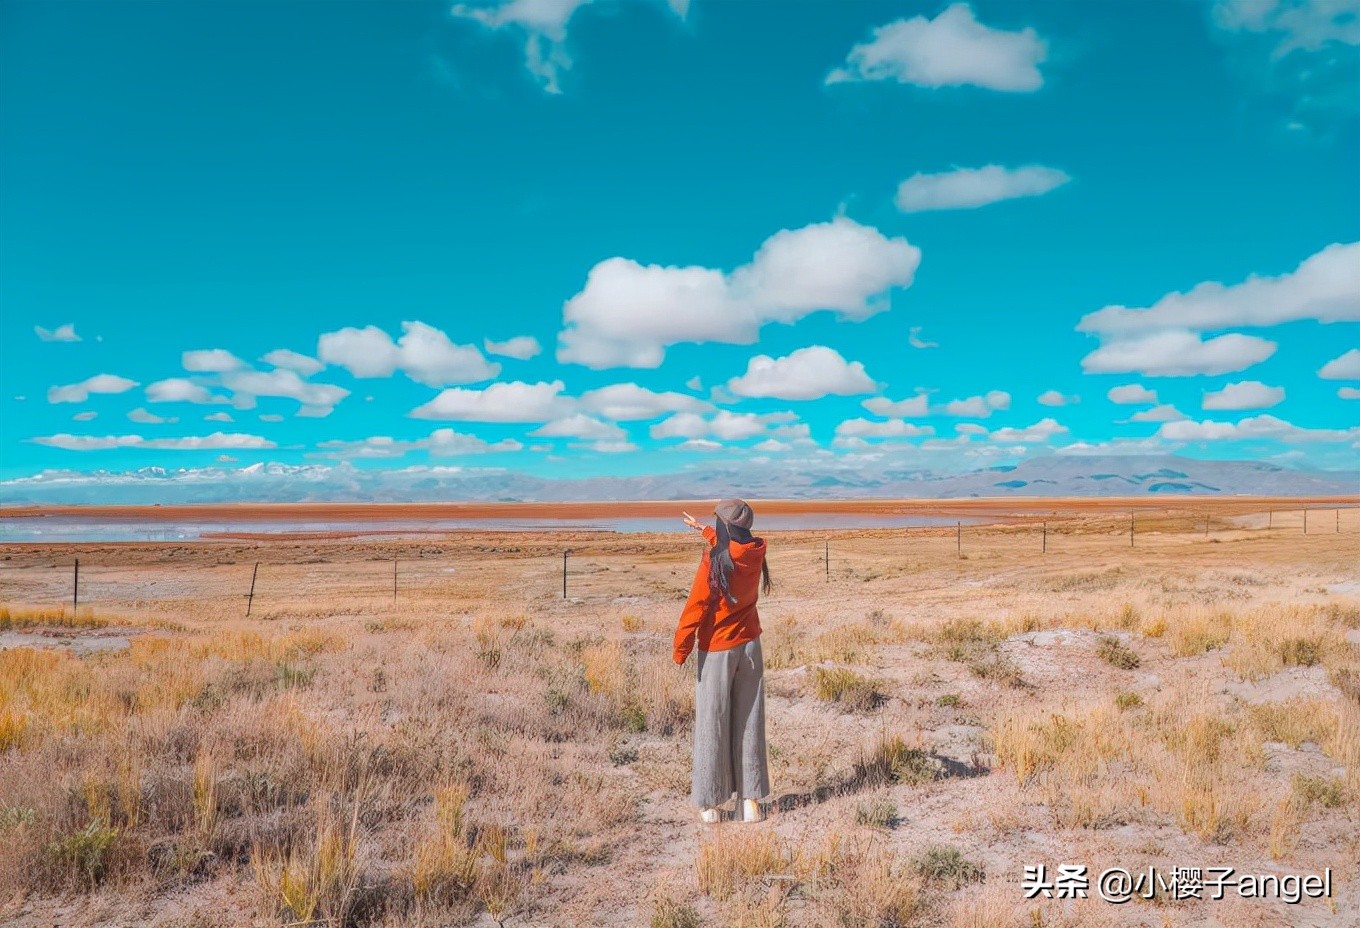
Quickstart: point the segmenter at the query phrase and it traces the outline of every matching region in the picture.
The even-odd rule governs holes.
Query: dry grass
[[[619,539],[617,561],[591,553],[572,563],[584,603],[562,603],[553,572],[561,563],[518,537],[463,556],[423,592],[403,587],[400,609],[390,603],[390,563],[377,560],[371,598],[315,595],[315,570],[336,578],[353,566],[312,563],[325,549],[299,550],[269,574],[262,620],[243,620],[237,596],[202,599],[189,588],[153,608],[130,601],[84,611],[0,609],[0,629],[48,630],[67,641],[136,614],[130,648],[83,656],[70,647],[0,651],[0,922],[31,906],[37,924],[305,924],[355,928],[465,924],[715,926],[982,926],[1182,924],[1220,915],[1204,906],[1071,908],[1021,900],[997,861],[1031,860],[1038,845],[1069,861],[1123,865],[1222,844],[1213,855],[1291,871],[1313,871],[1351,850],[1360,776],[1360,653],[1345,636],[1360,625],[1360,608],[1327,587],[1353,575],[1352,552],[1260,541],[1112,555],[1101,533],[1055,535],[1043,560],[1024,531],[974,534],[968,561],[954,557],[952,528],[937,551],[888,551],[882,538],[840,556],[866,559],[844,578],[800,577],[792,547],[776,565],[780,593],[762,608],[775,806],[767,824],[699,830],[687,802],[695,668],[670,661],[674,595],[693,562]],[[1234,924],[1271,924],[1268,914],[1219,913]],[[544,593],[519,593],[538,569]],[[1336,915],[1315,907],[1306,916],[1322,926]],[[1089,552],[1056,556],[1054,540]],[[1341,882],[1338,913],[1356,896]]]

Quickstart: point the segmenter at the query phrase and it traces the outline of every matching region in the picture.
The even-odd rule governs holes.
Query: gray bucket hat
[[[716,516],[731,525],[746,529],[750,529],[753,525],[754,517],[753,509],[742,499],[724,499],[717,503],[714,511]]]

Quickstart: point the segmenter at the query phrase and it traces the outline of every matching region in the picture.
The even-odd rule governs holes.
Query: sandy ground
[[[846,625],[885,630],[879,638],[834,660],[816,656],[767,670],[774,802],[767,824],[717,826],[719,831],[769,830],[797,847],[818,848],[830,835],[865,836],[906,860],[935,844],[955,848],[985,871],[985,883],[929,890],[933,899],[914,924],[1178,926],[1360,926],[1360,816],[1353,791],[1341,808],[1307,810],[1288,823],[1283,853],[1271,813],[1297,775],[1357,782],[1357,774],[1315,744],[1267,742],[1250,782],[1259,802],[1250,826],[1220,839],[1202,837],[1170,815],[1126,808],[1106,820],[1073,822],[1069,806],[1082,798],[1021,779],[998,762],[993,737],[998,720],[1019,713],[1076,713],[1129,693],[1150,705],[1167,693],[1189,694],[1206,713],[1245,713],[1253,706],[1309,699],[1340,707],[1345,700],[1322,663],[1245,676],[1230,665],[1233,644],[1182,657],[1146,624],[1157,615],[1360,605],[1360,510],[1343,509],[1335,532],[1302,535],[1298,512],[1269,516],[1259,501],[1227,500],[1144,514],[1130,545],[1126,501],[1021,500],[920,504],[920,513],[990,512],[1016,521],[989,527],[778,534],[769,538],[776,593],[760,604],[768,648]],[[418,614],[463,634],[482,617],[521,614],[564,639],[590,635],[663,656],[700,550],[695,536],[580,533],[462,533],[417,541],[368,539],[0,546],[0,602],[43,606],[69,601],[73,558],[81,560],[81,601],[136,627],[97,633],[99,647],[144,635],[198,634],[243,626],[251,575],[259,564],[249,623],[271,630],[323,629],[348,641],[345,651],[318,657],[318,680],[365,677],[388,660],[395,634],[381,626]],[[699,826],[685,800],[689,740],[645,730],[623,737],[624,761],[597,772],[637,803],[609,861],[550,878],[534,903],[506,925],[648,925],[656,886],[672,887],[706,924],[815,924],[822,915],[790,895],[778,921],[761,922],[697,891],[694,860],[716,829]],[[1107,902],[1024,899],[1025,866],[1128,869],[1229,866],[1251,873],[1333,873],[1333,897],[1293,905],[1237,899]],[[261,924],[246,872],[224,872],[170,891],[106,889],[76,898],[31,897],[0,913],[4,925]],[[929,752],[938,774],[922,783],[854,787],[853,767],[888,730]],[[993,651],[1019,673],[1019,682],[991,679],[946,654],[931,635],[949,623],[972,620],[1010,626]],[[835,663],[875,680],[884,698],[875,708],[854,712],[814,697],[809,679],[817,667]],[[354,698],[340,683],[319,683],[305,696],[310,710],[340,728],[383,711],[383,697]],[[898,819],[887,829],[856,825],[857,811],[877,799],[895,804]],[[1138,655],[1137,667],[1121,669],[1098,656],[1110,637]],[[0,635],[0,648],[42,646],[42,629]],[[471,656],[454,654],[431,666],[460,676]],[[468,692],[466,706],[517,698],[513,693]],[[485,679],[471,672],[443,685],[476,689]],[[1118,627],[1119,611],[1145,616],[1142,626]],[[572,507],[544,506],[533,517],[562,516]],[[654,514],[649,504],[626,504],[626,514]],[[849,511],[905,511],[849,502]],[[339,507],[325,517],[354,519],[353,507]],[[380,507],[385,519],[418,507]],[[562,590],[563,550],[568,548],[566,597]],[[1344,641],[1360,652],[1360,639],[1349,629]],[[469,924],[496,924],[485,912]],[[165,508],[166,519],[193,515]],[[1106,788],[1093,774],[1092,795]]]

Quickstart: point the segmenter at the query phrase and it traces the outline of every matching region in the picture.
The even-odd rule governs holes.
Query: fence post
[[[1273,529],[1273,509],[1269,510],[1268,521],[1268,530]]]
[[[1305,536],[1308,532],[1308,528],[1307,524],[1308,518],[1308,509],[1306,506],[1303,511],[1303,533]]]
[[[567,597],[567,562],[568,556],[571,552],[570,549],[564,549],[563,554],[562,577],[562,594],[564,601]]]
[[[253,596],[258,572],[259,562],[256,562],[252,573],[252,579],[248,596],[248,603],[246,617],[250,616],[253,603]]]
[[[74,559],[73,576],[73,611],[78,608],[79,574],[79,558]]]
[[[824,560],[826,581],[829,581],[829,539],[824,542]]]
[[[1041,553],[1046,553],[1047,524],[1045,520],[1042,524],[1042,544]]]
[[[398,584],[398,559],[394,556],[393,565],[393,588],[392,593],[394,606],[397,600]]]
[[[961,558],[962,554],[961,547],[961,521],[956,521],[956,547],[957,555]]]
[[[1206,515],[1204,525],[1204,537],[1208,538],[1209,532],[1209,524],[1210,520],[1208,515]]]
[[[1135,514],[1131,510],[1130,517],[1130,547],[1134,547],[1135,519]]]
[[[1336,519],[1336,533],[1340,534],[1339,522],[1340,510],[1339,508],[1335,511]]]

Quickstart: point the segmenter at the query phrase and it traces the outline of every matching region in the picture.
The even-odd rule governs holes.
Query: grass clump
[[[898,808],[891,798],[885,795],[880,795],[868,801],[859,803],[856,809],[855,820],[857,825],[886,829],[894,828],[900,820]]]
[[[1292,781],[1292,793],[1300,805],[1316,804],[1329,809],[1342,807],[1346,802],[1347,794],[1345,783],[1339,778],[1313,777],[1296,773]]]
[[[695,861],[700,891],[711,898],[721,901],[732,897],[748,884],[760,878],[786,873],[793,861],[793,854],[776,834],[770,831],[753,831],[747,830],[732,835],[720,830],[713,840],[701,844]]]
[[[1118,638],[1111,636],[1102,636],[1097,647],[1097,655],[1107,663],[1119,669],[1128,670],[1136,669],[1140,664],[1140,659],[1136,652],[1124,645]]]
[[[969,883],[982,882],[986,876],[982,867],[964,857],[958,849],[943,845],[935,845],[927,848],[912,859],[910,863],[911,870],[924,881],[930,884],[951,890],[955,890]]]
[[[926,750],[908,746],[904,739],[896,735],[885,735],[880,738],[871,755],[859,764],[867,779],[913,786],[938,779],[941,774],[941,763]]]
[[[650,928],[698,928],[702,923],[699,913],[695,908],[668,895],[660,895],[654,900],[653,909],[649,922]]]
[[[819,700],[837,703],[848,709],[864,711],[875,709],[887,701],[887,697],[880,689],[880,682],[865,677],[845,668],[819,668],[814,668],[813,679],[814,693]]]
[[[1018,689],[1024,685],[1023,675],[1018,666],[1005,655],[998,653],[969,663],[969,668],[975,677]]]
[[[1125,691],[1118,693],[1115,697],[1115,706],[1122,711],[1126,711],[1137,708],[1143,705],[1143,699],[1138,693],[1130,691]]]

